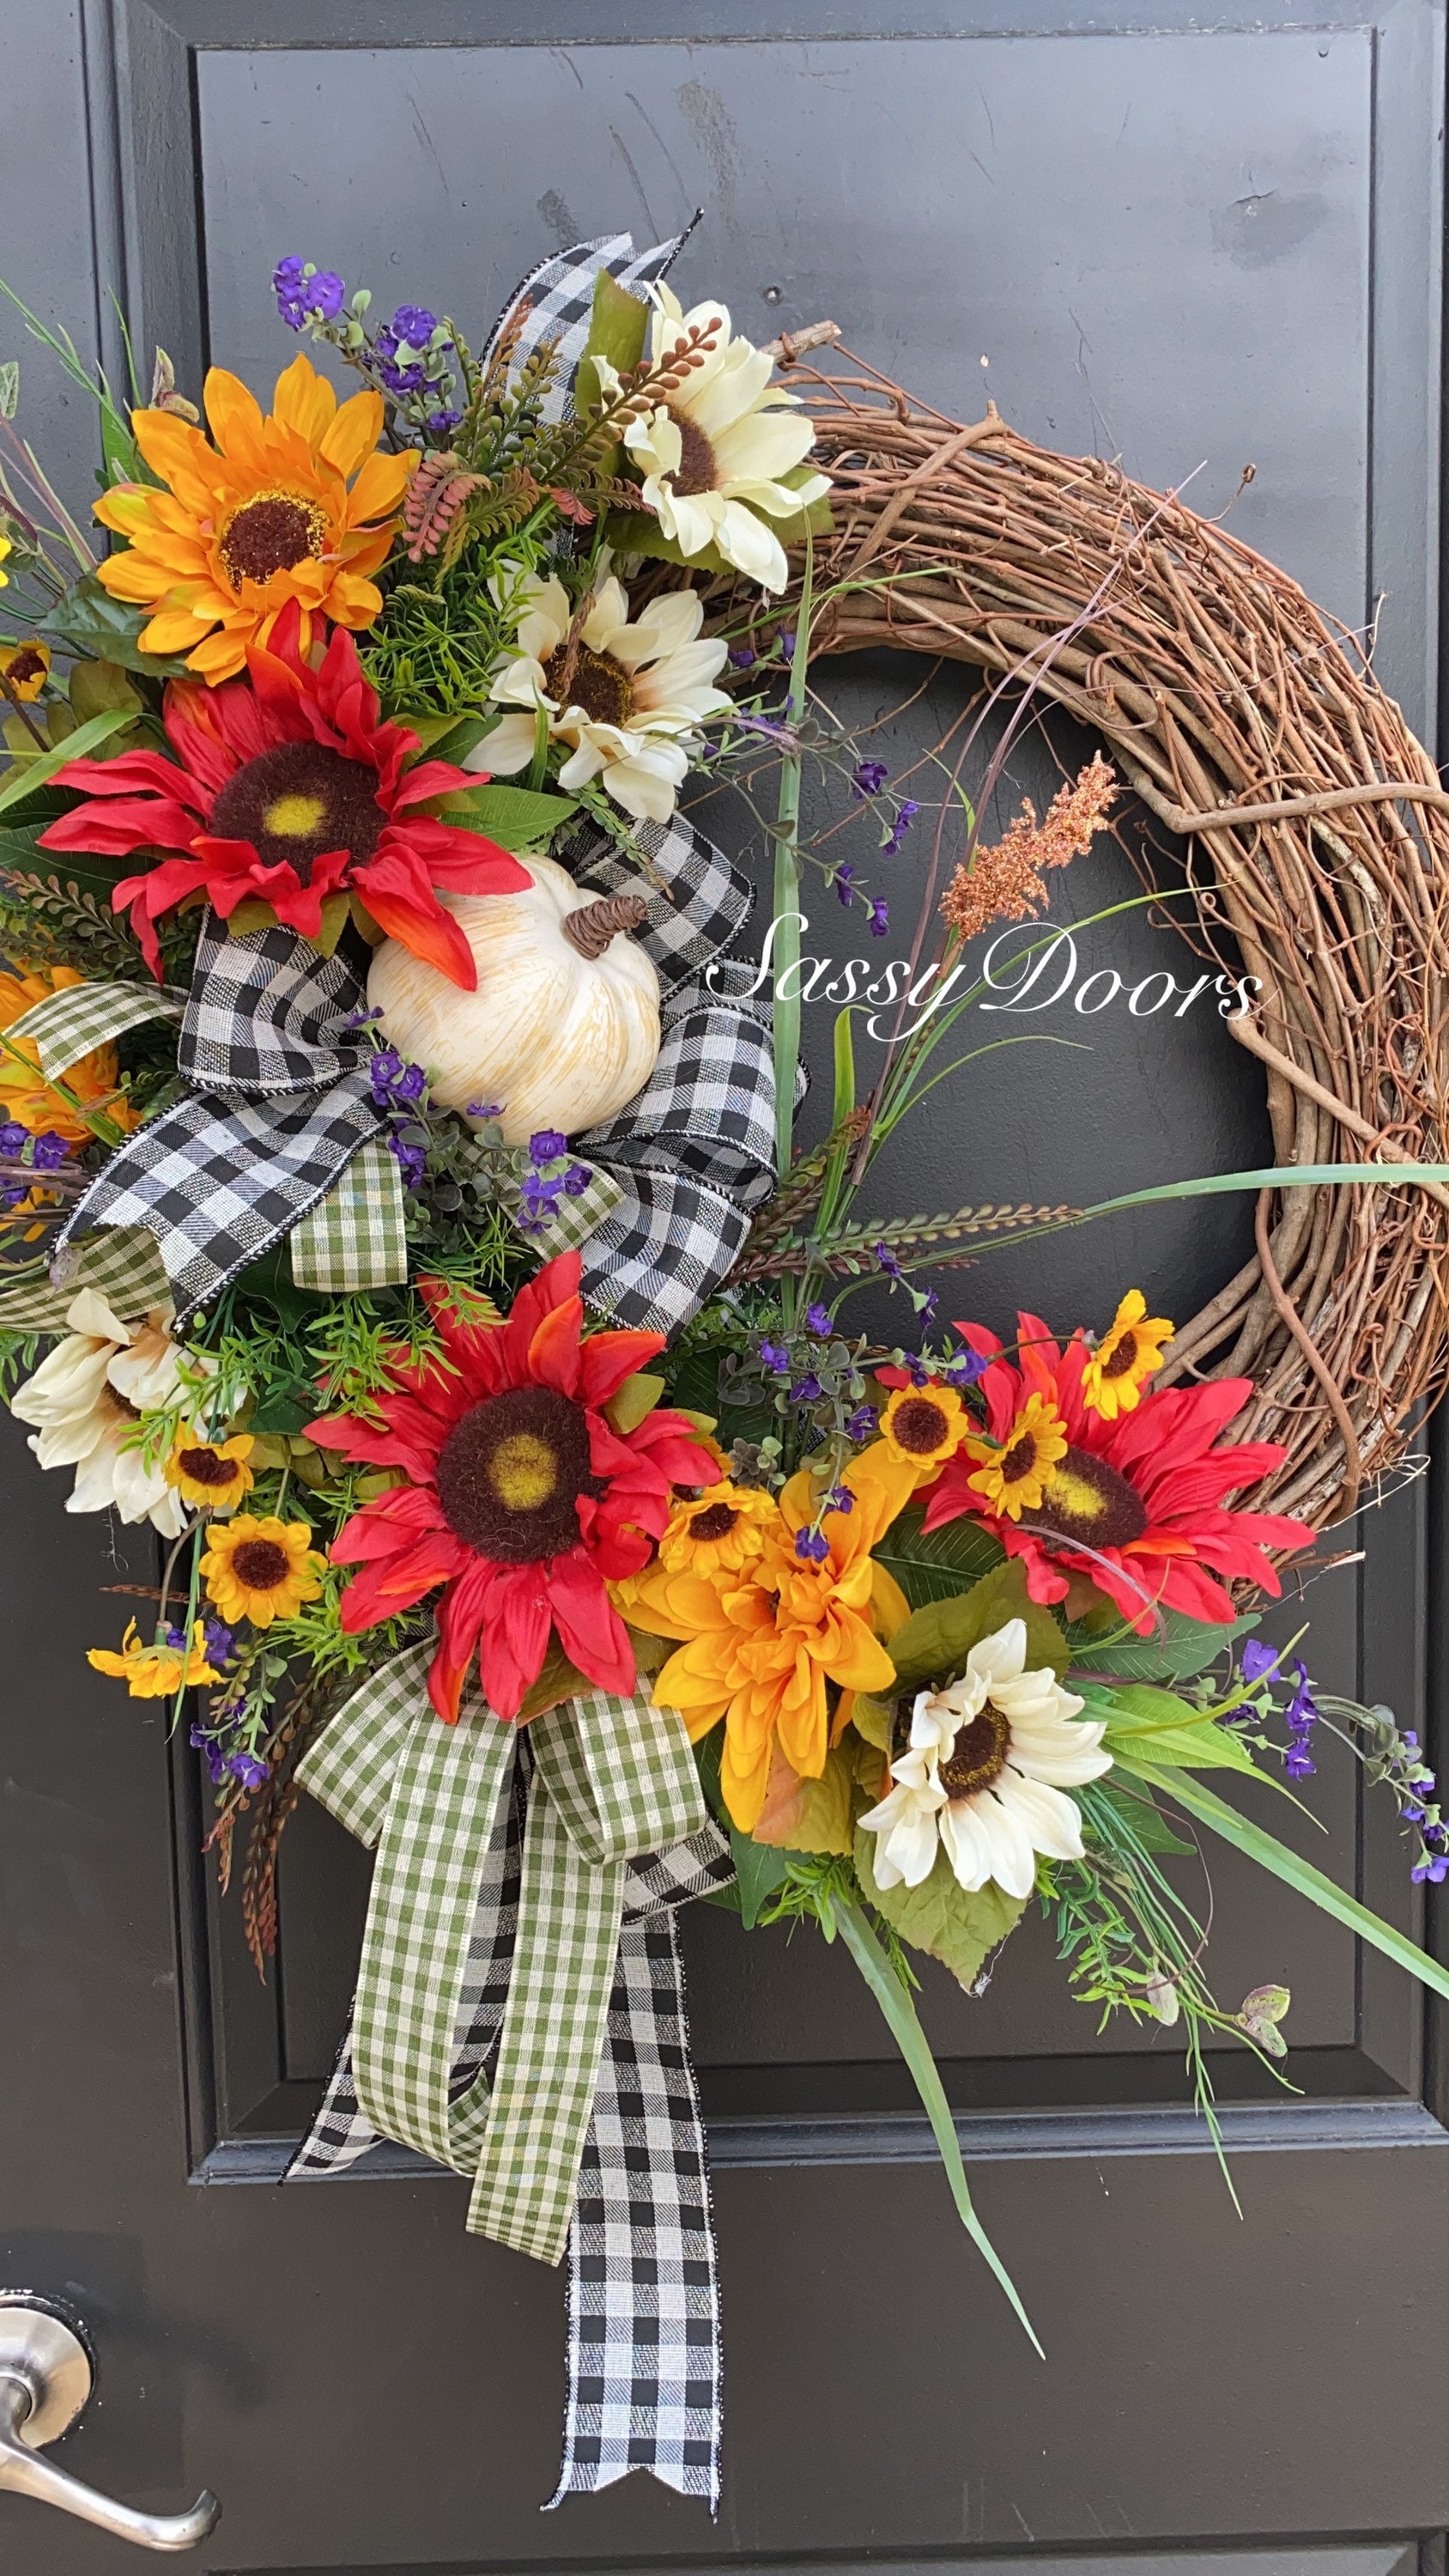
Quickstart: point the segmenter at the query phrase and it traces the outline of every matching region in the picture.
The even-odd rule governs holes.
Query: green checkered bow
[[[6,1040],[33,1039],[42,1073],[48,1082],[58,1080],[84,1056],[132,1028],[158,1017],[180,1021],[185,1006],[182,998],[150,984],[90,981],[61,989],[46,996],[10,1025]]]
[[[626,1863],[689,1839],[708,1815],[682,1721],[643,1698],[587,1693],[533,1721],[527,1732],[533,1758],[517,1922],[497,2066],[450,2099],[479,1889],[502,1798],[510,1794],[520,1730],[496,1717],[473,1686],[453,1727],[441,1724],[425,1695],[431,1644],[407,1650],[354,1693],[300,1766],[301,1782],[377,1855],[354,2012],[353,2061],[359,2107],[377,2131],[475,2178],[468,2226],[552,2264],[564,2254],[594,2101],[619,1941]]]

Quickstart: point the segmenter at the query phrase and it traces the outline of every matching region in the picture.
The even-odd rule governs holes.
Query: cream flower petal
[[[808,417],[797,413],[754,412],[717,436],[712,443],[722,482],[772,483],[805,460],[814,443],[814,428]]]
[[[1076,1803],[1061,1790],[1023,1776],[1011,1763],[997,1785],[998,1798],[1021,1822],[1037,1853],[1061,1859],[1079,1859],[1083,1854],[1081,1815]]]
[[[549,697],[543,667],[536,657],[526,654],[520,656],[494,677],[490,684],[489,695],[493,702],[534,708],[541,701],[550,705],[557,703]],[[481,758],[482,745],[477,749]]]
[[[765,591],[773,593],[782,592],[788,586],[788,561],[779,539],[753,512],[734,500],[728,501],[714,539],[721,556]]]
[[[68,1421],[89,1411],[97,1403],[105,1386],[113,1345],[75,1334],[58,1345],[13,1396],[11,1409],[21,1421],[39,1426]]]
[[[695,643],[703,623],[704,607],[699,593],[692,589],[665,593],[650,603],[638,622],[615,647],[618,658],[626,660],[625,644],[633,657],[626,666],[632,668],[661,656],[672,655]],[[714,650],[712,644],[699,649]],[[728,648],[720,646],[722,657]]]
[[[989,1876],[1010,1895],[1023,1899],[1031,1893],[1035,1880],[1036,1858],[1026,1820],[1009,1797],[1002,1794],[1010,1774],[1004,1773],[994,1787],[968,1803],[972,1807],[989,1856]]]
[[[100,1339],[121,1346],[127,1345],[132,1337],[131,1331],[102,1296],[95,1289],[85,1288],[77,1294],[66,1311],[66,1322],[69,1333]],[[165,1312],[169,1320],[170,1308]]]
[[[860,1820],[863,1827],[878,1836],[873,1866],[877,1882],[883,1889],[902,1883],[912,1886],[922,1885],[934,1866],[938,1840],[936,1818],[942,1800],[939,1791],[899,1787]]]
[[[654,709],[696,694],[708,704],[700,706],[699,713],[730,706],[729,697],[711,685],[728,657],[727,644],[703,641],[683,646],[635,675],[634,690],[636,709]]]
[[[592,607],[580,631],[583,642],[595,651],[613,652],[617,638],[629,624],[629,603],[627,595],[618,579],[610,576],[594,593]]]
[[[568,794],[591,783],[605,767],[605,755],[592,740],[586,738],[580,742],[560,769],[559,784]]]
[[[488,775],[509,776],[526,767],[532,759],[536,737],[536,726],[532,716],[506,715],[462,765],[471,770],[478,769]]]
[[[950,1801],[941,1809],[938,1822],[939,1838],[958,1883],[968,1892],[974,1892],[984,1886],[992,1876],[993,1851],[974,1801]]]

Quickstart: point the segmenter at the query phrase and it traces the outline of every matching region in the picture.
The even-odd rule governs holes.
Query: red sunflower
[[[1151,1633],[1154,1602],[1205,1622],[1226,1622],[1236,1614],[1225,1581],[1248,1579],[1276,1597],[1281,1585],[1265,1550],[1299,1548],[1315,1535],[1306,1524],[1286,1516],[1226,1509],[1225,1498],[1279,1466],[1286,1452],[1267,1442],[1218,1445],[1219,1435],[1253,1395],[1252,1380],[1242,1378],[1146,1394],[1133,1410],[1108,1421],[1083,1401],[1082,1380],[1091,1353],[1079,1332],[1062,1352],[1038,1317],[1019,1314],[1018,1364],[1005,1360],[998,1337],[971,1323],[955,1327],[988,1364],[979,1381],[992,1445],[969,1440],[929,1491],[924,1527],[933,1530],[969,1512],[987,1523],[1009,1554],[1024,1559],[1030,1595],[1043,1604],[1062,1600],[1072,1571],[1087,1577],[1112,1599],[1137,1631]]]
[[[327,898],[354,892],[379,927],[464,988],[476,989],[476,968],[468,943],[437,895],[516,892],[529,882],[516,860],[476,833],[439,822],[418,810],[434,797],[478,785],[478,778],[437,760],[405,765],[420,749],[418,735],[384,722],[350,634],[337,627],[316,670],[299,652],[299,611],[293,602],[280,615],[268,644],[247,647],[248,675],[212,688],[174,682],[167,691],[165,725],[176,759],[138,750],[104,761],[75,760],[57,773],[57,784],[86,791],[88,801],[57,819],[41,836],[42,847],[119,856],[151,848],[176,854],[114,888],[113,908],[130,911],[144,954],[159,979],[161,969],[154,924],[188,896],[203,895],[223,918],[255,899],[303,936],[319,940]]]
[[[396,1390],[375,1401],[382,1423],[335,1416],[308,1425],[308,1437],[352,1461],[402,1469],[409,1481],[371,1502],[346,1525],[331,1549],[332,1562],[361,1568],[341,1596],[342,1627],[355,1634],[390,1618],[444,1584],[429,1691],[439,1715],[451,1724],[476,1649],[484,1694],[499,1716],[514,1718],[543,1665],[552,1629],[576,1667],[598,1688],[625,1695],[635,1687],[631,1639],[604,1586],[643,1569],[675,1506],[674,1487],[712,1485],[721,1470],[677,1411],[654,1410],[628,1434],[616,1433],[602,1411],[624,1382],[664,1347],[664,1335],[607,1329],[584,1339],[577,1252],[555,1259],[520,1293],[505,1323],[490,1327],[463,1322],[440,1283],[422,1283],[444,1344],[443,1359],[399,1369]]]

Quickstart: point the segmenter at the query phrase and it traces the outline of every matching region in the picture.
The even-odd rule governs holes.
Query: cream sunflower
[[[930,1875],[940,1846],[961,1888],[972,1892],[994,1880],[1008,1895],[1023,1899],[1032,1892],[1038,1854],[1065,1860],[1083,1856],[1080,1808],[1065,1792],[1109,1770],[1112,1757],[1100,1751],[1103,1723],[1075,1721],[1084,1701],[1061,1687],[1050,1669],[1025,1670],[1027,1634],[1024,1620],[1014,1619],[970,1649],[965,1676],[938,1691],[922,1691],[914,1701],[908,1750],[890,1766],[894,1788],[860,1823],[878,1837],[874,1869],[879,1886],[920,1885]]]
[[[575,609],[559,579],[526,576],[512,588],[517,607],[516,654],[494,675],[489,694],[494,703],[523,711],[506,714],[463,765],[490,775],[507,776],[526,768],[535,753],[538,711],[546,715],[548,738],[569,748],[558,782],[568,792],[595,780],[636,820],[668,821],[692,754],[700,747],[699,723],[730,708],[730,697],[711,685],[728,658],[725,643],[700,639],[704,605],[694,591],[674,591],[654,599],[639,620],[631,623],[628,595],[616,578],[605,578],[593,595],[569,653]]]
[[[664,533],[690,558],[711,548],[765,591],[782,592],[789,581],[786,554],[768,519],[790,520],[829,489],[828,479],[817,472],[792,485],[779,479],[800,467],[814,443],[814,429],[795,396],[770,383],[774,361],[743,339],[732,336],[728,309],[718,302],[703,303],[685,314],[671,290],[663,284],[653,289],[652,358],[659,365],[693,328],[715,324],[715,343],[668,397],[631,422],[624,433],[625,448],[642,474],[643,499],[657,514]],[[601,366],[609,392],[618,390],[618,378]]]
[[[12,1411],[37,1429],[29,1444],[42,1468],[75,1465],[77,1472],[67,1511],[78,1513],[114,1508],[124,1523],[150,1522],[165,1538],[179,1537],[187,1519],[180,1495],[169,1483],[163,1462],[147,1465],[138,1446],[126,1444],[142,1411],[171,1404],[181,1385],[181,1355],[171,1337],[172,1308],[156,1307],[143,1321],[127,1326],[95,1290],[83,1289],[66,1310],[67,1335],[13,1396]]]

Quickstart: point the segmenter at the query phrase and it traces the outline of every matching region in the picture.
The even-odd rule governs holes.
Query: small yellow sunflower
[[[76,1104],[106,1104],[106,1114],[118,1127],[128,1130],[140,1123],[124,1098],[111,1099],[119,1075],[115,1046],[108,1044],[95,1049],[67,1071],[62,1088],[49,1086],[41,1072],[37,1044],[32,1038],[9,1039],[2,1034],[17,1020],[51,994],[80,985],[87,979],[70,966],[48,966],[0,974],[0,1121],[14,1121],[33,1134],[56,1133],[69,1144],[90,1143],[93,1133]]]
[[[204,1440],[192,1432],[179,1432],[172,1454],[163,1467],[166,1480],[189,1504],[229,1513],[251,1488],[255,1479],[249,1460],[255,1444],[251,1434],[238,1434],[221,1444]]]
[[[301,609],[300,650],[310,650],[314,618],[362,630],[380,613],[381,595],[370,577],[386,559],[416,454],[376,454],[384,416],[381,396],[364,390],[339,406],[331,385],[299,354],[278,379],[270,416],[237,377],[213,368],[206,378],[205,403],[215,447],[200,429],[164,409],[140,409],[131,416],[140,455],[167,488],[127,483],[112,486],[95,505],[95,517],[128,542],[97,569],[110,595],[153,612],[139,640],[148,653],[186,656],[188,668],[212,686],[242,671],[249,642],[265,643],[278,613],[293,599]]]
[[[920,1388],[897,1388],[891,1395],[880,1420],[880,1435],[894,1456],[915,1467],[920,1474],[932,1473],[955,1453],[970,1425],[960,1394],[955,1389],[936,1383]]]
[[[763,1554],[766,1532],[778,1521],[775,1499],[767,1491],[737,1485],[727,1479],[707,1489],[697,1498],[683,1502],[673,1515],[659,1548],[659,1562],[667,1573],[691,1572],[706,1577],[719,1573],[741,1573]]]
[[[28,640],[0,651],[0,673],[4,682],[4,693],[11,701],[32,702],[39,698],[51,666],[51,649],[38,640]]]
[[[126,1679],[130,1695],[141,1698],[171,1697],[182,1687],[217,1682],[222,1676],[207,1662],[203,1646],[204,1628],[200,1620],[194,1625],[190,1653],[183,1654],[181,1645],[170,1640],[182,1638],[182,1630],[159,1627],[152,1645],[143,1645],[134,1619],[125,1630],[121,1651],[90,1649],[86,1658],[92,1667],[112,1677]]]
[[[984,1462],[967,1480],[971,1488],[985,1496],[995,1513],[1015,1521],[1041,1506],[1055,1466],[1067,1453],[1069,1444],[1064,1423],[1055,1406],[1043,1394],[1032,1392],[1000,1447],[988,1451],[982,1443],[972,1440],[971,1451]]]
[[[231,1624],[245,1616],[257,1627],[269,1627],[275,1618],[293,1615],[303,1602],[319,1597],[325,1560],[309,1547],[312,1526],[304,1522],[285,1524],[277,1517],[259,1518],[245,1512],[223,1526],[213,1527],[201,1565],[208,1596],[223,1620]]]
[[[1161,1365],[1164,1347],[1176,1329],[1170,1319],[1147,1317],[1145,1297],[1135,1288],[1121,1299],[1111,1328],[1088,1361],[1082,1377],[1083,1402],[1108,1422],[1136,1409],[1146,1382]]]

